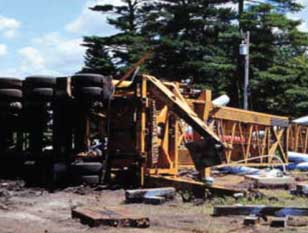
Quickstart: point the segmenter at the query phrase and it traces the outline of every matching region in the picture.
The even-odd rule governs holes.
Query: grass
[[[259,190],[262,195],[258,195],[258,197],[254,197],[252,196],[248,197],[244,197],[236,200],[232,197],[227,197],[223,198],[219,197],[214,198],[208,201],[204,207],[209,208],[216,205],[232,205],[236,204],[249,205],[260,205],[275,206],[298,207],[307,207],[308,209],[308,205],[307,198],[298,196],[295,196],[289,193],[289,191],[285,190],[280,190],[276,189],[278,190]]]

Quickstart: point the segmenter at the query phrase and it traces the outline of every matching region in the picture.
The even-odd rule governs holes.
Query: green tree
[[[82,71],[84,73],[94,73],[109,74],[113,74],[116,72],[116,68],[112,61],[112,57],[109,54],[109,53],[108,49],[104,46],[102,44],[101,38],[94,36],[90,37],[85,37],[84,39],[84,43],[83,45],[87,47],[87,49],[85,57],[85,65]]]
[[[291,61],[290,65],[293,70],[294,74],[291,76],[295,77],[293,82],[290,83],[290,87],[286,89],[285,94],[287,100],[289,100],[288,103],[287,107],[288,111],[285,111],[285,113],[293,116],[302,116],[307,113],[308,105],[308,58],[306,54],[304,54],[300,56],[295,58]]]
[[[83,72],[99,72],[104,74],[117,75],[139,59],[148,48],[145,37],[140,34],[140,26],[142,23],[142,18],[141,7],[145,0],[122,0],[122,5],[116,6],[110,4],[98,5],[90,9],[108,15],[108,23],[120,31],[114,35],[106,37],[90,36],[84,38],[85,44],[87,48],[85,60],[85,67]]]
[[[306,33],[301,32],[296,28],[300,25],[301,21],[287,18],[286,12],[295,12],[301,9],[301,6],[290,0],[273,0],[265,3],[250,6],[241,17],[241,24],[244,31],[250,31],[251,35],[251,64],[250,71],[252,97],[251,101],[253,109],[259,111],[286,114],[288,111],[285,105],[291,101],[287,96],[282,97],[290,87],[290,81],[299,78],[294,76],[298,68],[288,63],[295,57],[300,56],[305,53],[308,43],[308,38]],[[286,104],[283,104],[284,100]]]
[[[266,71],[260,72],[259,76],[262,81],[258,83],[259,91],[264,96],[259,98],[258,102],[262,103],[264,110],[271,113],[280,114],[290,116],[300,116],[307,114],[308,102],[308,56],[304,54],[300,56],[292,58],[287,61],[282,60],[270,68]]]
[[[297,30],[301,22],[287,18],[286,14],[299,11],[302,7],[293,0],[275,0],[253,1],[252,5],[244,8],[243,14],[239,15],[237,11],[225,4],[239,1],[225,0],[166,0],[162,1],[130,0],[122,0],[122,5],[116,6],[108,4],[95,6],[93,10],[109,15],[108,22],[120,31],[115,35],[106,37],[85,37],[85,43],[87,47],[85,72],[98,72],[116,75],[125,71],[131,64],[135,62],[151,47],[154,51],[154,56],[143,66],[144,70],[163,79],[180,81],[184,79],[192,79],[195,84],[213,89],[215,95],[225,92],[231,96],[233,106],[240,106],[241,102],[243,78],[241,71],[238,56],[241,39],[240,31],[250,31],[251,37],[251,47],[250,52],[251,64],[250,68],[251,90],[252,96],[250,101],[253,110],[284,114],[294,113],[298,114],[302,113],[306,102],[305,92],[307,86],[305,73],[303,67],[296,63],[306,51],[308,40],[307,34]],[[300,85],[294,85],[295,80]]]
[[[230,22],[236,19],[236,13],[230,8],[220,7],[225,3],[233,1],[214,1],[188,0],[178,1],[171,0],[163,1],[122,0],[123,5],[119,6],[107,5],[98,5],[91,9],[112,15],[107,21],[119,30],[119,33],[113,36],[100,38],[96,37],[86,37],[85,41],[88,48],[86,56],[86,69],[91,70],[110,70],[110,61],[120,70],[124,70],[142,56],[149,47],[154,49],[154,57],[144,67],[147,71],[163,79],[179,81],[190,78],[196,83],[207,86],[218,92],[224,91],[232,81],[232,71],[236,68],[233,59],[234,47],[231,42],[237,27]],[[97,53],[97,41],[102,45],[100,49],[106,52],[102,54]],[[107,66],[106,69],[101,68]]]
[[[234,45],[232,44],[233,38],[236,34],[236,25],[232,25],[232,21],[236,19],[236,13],[230,8],[220,7],[225,3],[233,1],[202,1],[198,0],[188,1],[181,1],[167,0],[165,1],[157,1],[146,6],[147,13],[143,29],[144,33],[148,33],[153,37],[159,38],[153,42],[155,49],[155,54],[151,62],[150,71],[155,75],[164,79],[179,81],[183,79],[192,79],[194,83],[206,86],[217,92],[225,91],[228,83],[232,78],[230,74],[236,68],[233,59]]]

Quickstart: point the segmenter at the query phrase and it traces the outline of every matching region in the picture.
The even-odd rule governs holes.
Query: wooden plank
[[[79,208],[75,208],[77,209],[72,209],[71,212],[72,218],[79,218],[82,224],[86,224],[92,227],[98,226],[100,225],[101,215],[93,210],[91,209]]]
[[[214,207],[213,216],[219,216],[240,215],[247,215],[266,216],[274,216],[278,217],[293,216],[308,216],[308,208],[285,207],[276,207],[260,205],[256,205],[258,206],[216,206]]]
[[[287,227],[287,225],[288,217],[275,217],[271,219],[270,226],[272,227],[279,228],[283,228]]]
[[[102,225],[110,226],[115,227],[121,226],[122,227],[127,227],[146,228],[150,226],[150,222],[149,218],[145,217],[141,217],[131,213],[126,210],[121,209],[117,209],[105,208],[101,209],[85,207],[79,207],[71,210],[72,218],[76,218],[80,219],[81,223],[88,225],[91,227],[96,227]]]
[[[145,195],[143,199],[143,202],[146,204],[159,205],[165,203],[167,199],[165,197],[159,196],[149,196]]]
[[[296,194],[301,195],[303,195],[308,196],[308,183],[300,183],[296,185]]]
[[[232,196],[237,193],[245,193],[246,191],[247,190],[233,188],[229,188],[214,184],[210,185],[205,184],[205,183],[193,180],[189,180],[178,177],[158,176],[153,175],[148,177],[148,180],[149,184],[153,184],[154,185],[156,184],[160,186],[172,186],[176,188],[176,190],[191,190],[195,189],[204,190],[209,190],[212,194],[220,196]]]
[[[156,205],[156,201],[159,202],[163,202],[162,198],[165,200],[169,200],[174,198],[176,194],[176,189],[173,187],[167,187],[163,188],[158,188],[146,189],[126,190],[125,193],[126,202],[129,203],[139,203],[144,202],[151,203],[152,200]]]
[[[250,226],[255,225],[259,223],[260,223],[260,218],[256,216],[248,216],[244,218],[244,220],[243,224],[246,226]]]

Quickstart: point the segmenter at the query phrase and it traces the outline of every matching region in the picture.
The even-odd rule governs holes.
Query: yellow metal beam
[[[165,104],[176,114],[191,126],[195,130],[202,136],[206,137],[209,136],[219,143],[223,144],[219,138],[207,125],[203,120],[199,118],[197,114],[191,109],[187,103],[183,101],[183,98],[179,98],[179,96],[174,94],[171,90],[167,88],[164,84],[154,77],[147,75],[142,76],[150,83],[153,88],[151,88],[151,92],[154,94],[155,98],[157,98]]]

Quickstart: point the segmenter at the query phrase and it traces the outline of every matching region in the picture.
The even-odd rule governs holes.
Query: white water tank
[[[308,125],[308,116],[303,116],[305,117],[301,117],[296,119],[292,121],[294,123]]]
[[[218,106],[226,106],[230,101],[230,100],[229,96],[225,95],[223,95],[217,98],[212,101],[212,104]]]

